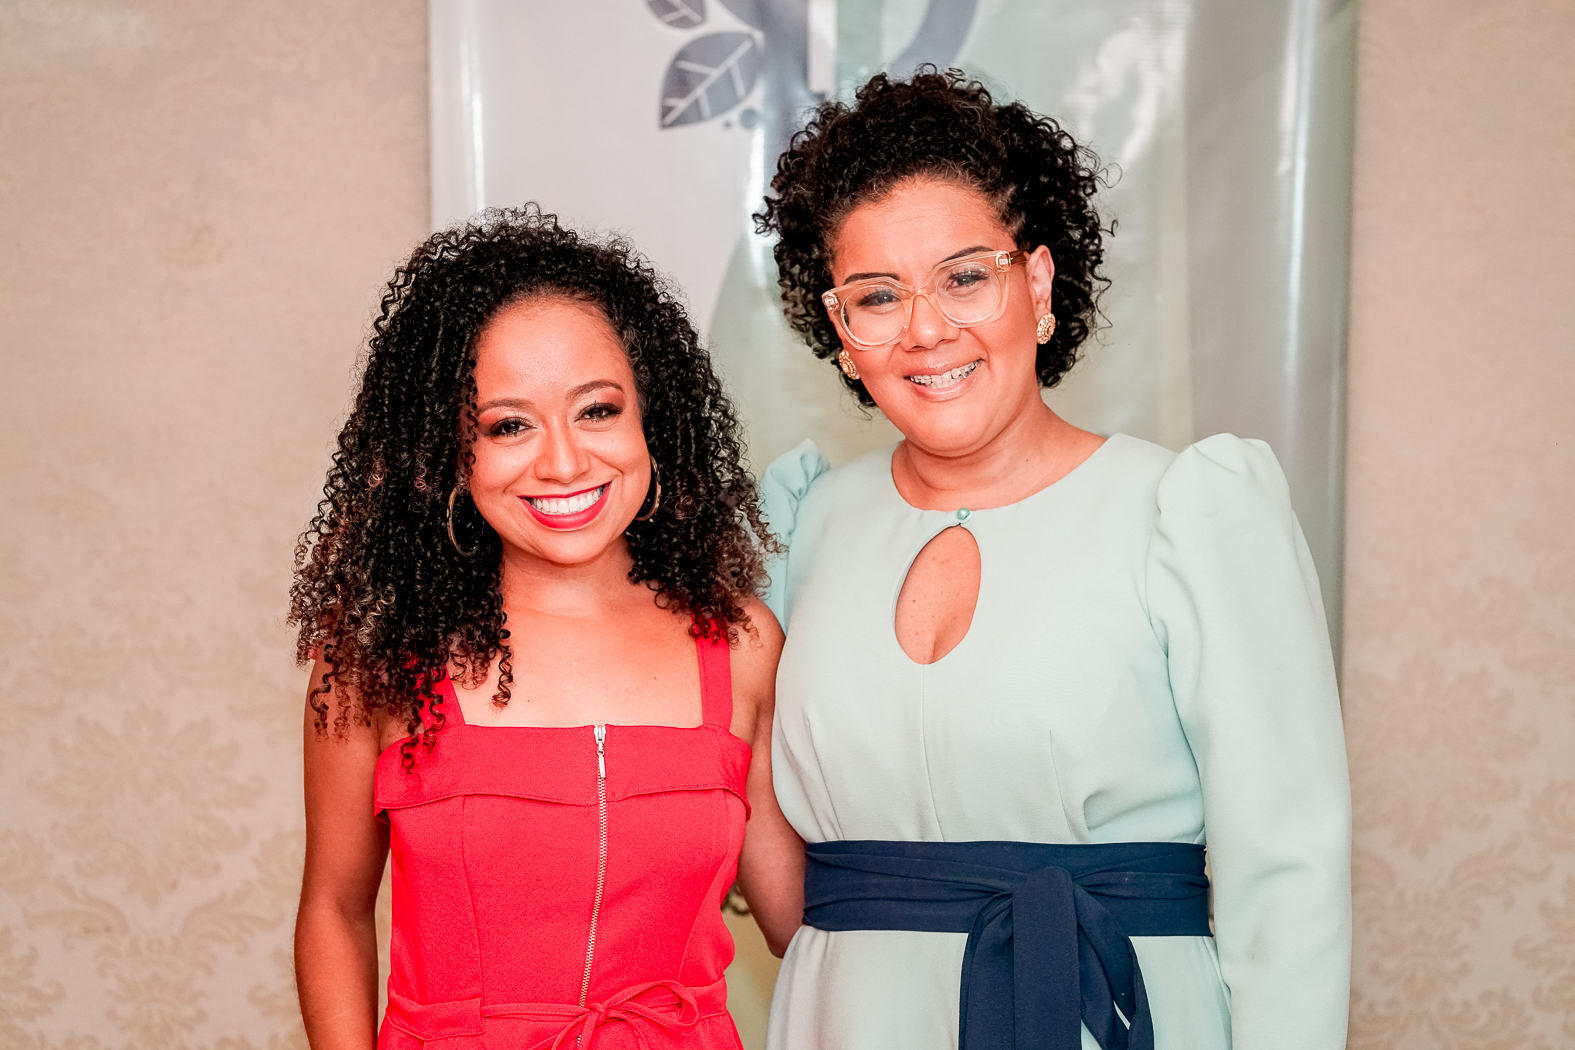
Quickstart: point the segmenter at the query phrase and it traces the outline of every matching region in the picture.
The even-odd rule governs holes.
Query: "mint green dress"
[[[834,471],[808,441],[771,465],[764,480],[767,514],[790,551],[773,566],[772,608],[788,633],[778,675],[773,750],[776,794],[788,819],[805,840],[1020,840],[1051,843],[1182,842],[1208,845],[1215,937],[1134,937],[1161,1050],[1335,1050],[1345,1045],[1350,951],[1349,794],[1336,682],[1315,572],[1275,457],[1264,443],[1219,434],[1178,453],[1118,434],[1065,478],[1016,504],[992,509],[921,511],[904,502],[890,477],[891,450],[868,454]],[[960,967],[967,934],[897,931],[825,931],[801,926],[784,958],[771,1009],[768,1050],[940,1050],[956,1047]],[[918,665],[901,650],[892,628],[898,592],[915,555],[941,530],[961,524],[973,532],[983,569],[976,613],[962,643],[933,665]]]

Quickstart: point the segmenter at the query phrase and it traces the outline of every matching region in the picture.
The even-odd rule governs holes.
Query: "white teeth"
[[[607,486],[605,485],[570,497],[525,497],[531,506],[541,513],[551,515],[567,515],[586,510],[600,499]]]
[[[945,389],[954,386],[972,373],[979,364],[977,360],[944,373],[933,375],[916,375],[907,377],[911,382],[932,389]]]

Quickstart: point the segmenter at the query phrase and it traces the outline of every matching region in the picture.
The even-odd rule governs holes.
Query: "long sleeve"
[[[1150,619],[1166,651],[1173,695],[1201,779],[1220,968],[1230,995],[1233,1050],[1334,1050],[1345,1046],[1350,964],[1350,804],[1344,741],[1335,676],[1316,574],[1291,506],[1284,476],[1267,445],[1226,434],[1207,439],[1182,452],[1164,474],[1157,491],[1158,517],[1146,569]]]
[[[772,533],[786,550],[768,559],[767,568],[771,580],[765,601],[780,623],[786,628],[789,614],[788,588],[794,531],[799,507],[815,480],[830,470],[830,464],[813,441],[806,439],[793,449],[777,458],[769,465],[760,481],[761,506]]]

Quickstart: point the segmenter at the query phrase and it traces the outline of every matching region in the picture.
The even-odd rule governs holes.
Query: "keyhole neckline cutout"
[[[927,540],[909,564],[899,590],[893,615],[893,630],[898,645],[910,660],[922,666],[934,665],[951,653],[968,637],[977,608],[982,576],[982,557],[976,537],[963,524],[965,510],[956,513],[957,523],[945,526]]]

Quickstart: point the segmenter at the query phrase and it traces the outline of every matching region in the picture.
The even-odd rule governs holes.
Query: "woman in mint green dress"
[[[1055,124],[950,73],[866,84],[851,107],[828,102],[781,161],[761,223],[780,237],[777,256],[787,316],[821,358],[835,358],[851,391],[896,424],[904,440],[832,471],[810,443],[772,464],[764,481],[768,515],[789,551],[775,566],[773,606],[788,635],[779,671],[773,756],[779,804],[809,848],[805,920],[786,953],[772,1006],[770,1050],[1093,1050],[1332,1050],[1345,1044],[1349,964],[1349,796],[1336,683],[1315,573],[1274,454],[1263,443],[1220,434],[1176,453],[1135,438],[1089,434],[1056,417],[1039,395],[1069,370],[1094,321],[1102,255],[1094,160]]]

